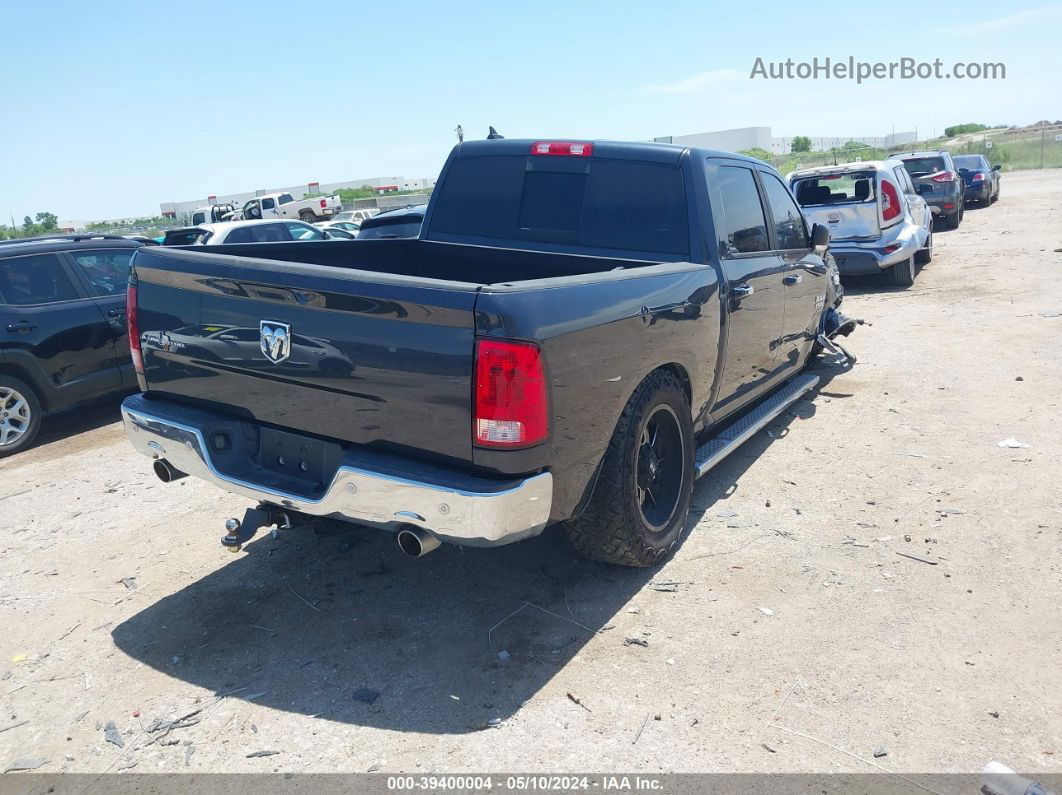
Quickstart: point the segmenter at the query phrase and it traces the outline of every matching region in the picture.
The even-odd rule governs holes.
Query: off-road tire
[[[0,459],[15,454],[32,446],[40,428],[43,411],[38,396],[32,387],[19,379],[6,375],[0,375],[0,387],[13,390],[21,395],[28,405],[30,413],[30,420],[27,430],[15,441],[9,444],[0,446]]]
[[[306,223],[312,224],[316,222],[316,217],[314,213],[310,211],[304,211],[300,213],[300,220]]]
[[[689,510],[694,480],[694,443],[690,406],[682,385],[675,374],[666,370],[658,370],[646,378],[631,397],[620,417],[606,451],[593,495],[581,515],[567,523],[566,530],[573,547],[584,556],[605,563],[635,567],[648,567],[662,560],[678,543],[682,536]],[[643,426],[666,403],[676,414],[682,446],[682,472],[674,512],[659,532],[653,532],[644,518],[637,496],[637,464]]]
[[[892,284],[897,286],[906,287],[913,285],[915,277],[915,261],[913,256],[905,260],[895,264],[889,270],[890,279]]]
[[[915,255],[915,260],[916,264],[923,265],[930,263],[932,259],[933,232],[930,228],[925,247],[917,251]]]

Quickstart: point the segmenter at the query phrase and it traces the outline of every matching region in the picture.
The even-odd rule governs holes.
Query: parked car
[[[963,184],[951,155],[944,150],[922,152],[898,153],[889,155],[890,159],[897,159],[902,161],[918,192],[925,200],[929,206],[935,219],[942,220],[946,229],[957,229],[964,215]]]
[[[928,263],[932,257],[932,215],[925,200],[919,195],[902,162],[895,160],[850,163],[798,170],[789,174],[787,178],[804,214],[810,221],[824,224],[830,229],[830,250],[842,275],[865,275],[888,271],[894,284],[905,286],[913,284],[917,264]]]
[[[330,219],[342,208],[338,196],[316,197],[297,201],[290,193],[276,193],[257,197],[245,203],[237,220],[262,220],[276,218],[299,219],[307,223]]]
[[[819,382],[805,367],[818,350],[855,325],[841,317],[825,255],[829,231],[819,224],[810,231],[788,187],[769,165],[740,155],[651,143],[504,140],[463,142],[452,151],[427,209],[419,239],[357,241],[323,246],[285,244],[141,249],[135,258],[129,292],[131,337],[143,394],[126,399],[122,412],[130,440],[165,482],[192,475],[255,500],[258,506],[227,522],[223,545],[236,550],[264,526],[288,525],[302,514],[365,522],[396,531],[401,549],[419,557],[445,541],[479,547],[511,543],[561,523],[576,549],[598,560],[633,566],[652,566],[677,546],[684,531],[694,481]],[[167,346],[164,338],[179,329],[186,346],[219,325],[259,330],[259,345],[229,351],[223,366]],[[342,353],[355,369],[346,379],[324,372],[291,341],[303,334]]]
[[[309,224],[299,221],[242,220],[217,223],[203,224],[197,227],[167,232],[167,238],[163,245],[167,246],[182,245],[214,245],[244,243],[263,243],[321,241],[342,238],[341,233],[333,236],[326,231]]]
[[[964,200],[968,202],[975,201],[980,201],[986,204],[990,204],[998,200],[1000,187],[1000,166],[990,164],[986,157],[982,155],[959,155],[954,157],[954,162],[963,180],[964,188]]]
[[[333,221],[338,221],[359,223],[378,214],[380,210],[376,208],[359,208],[352,210],[342,210],[333,217]]]
[[[227,220],[232,220],[236,213],[236,208],[234,204],[230,203],[219,204],[203,206],[194,209],[190,217],[190,222],[193,227],[204,223],[215,223]]]
[[[347,229],[339,227],[326,227],[323,230],[328,238],[346,240],[353,240],[357,238],[357,233],[349,231]]]
[[[382,212],[362,222],[358,235],[359,240],[387,238],[414,238],[419,235],[422,222],[424,218],[426,205],[419,205]]]
[[[117,236],[89,235],[20,240],[0,246],[0,458],[29,447],[40,429],[44,416],[93,398],[137,388],[124,318],[130,258],[143,244]]]
[[[322,222],[315,224],[319,228],[331,231],[338,229],[351,234],[355,238],[360,230],[360,222],[350,221],[333,220],[335,221]]]

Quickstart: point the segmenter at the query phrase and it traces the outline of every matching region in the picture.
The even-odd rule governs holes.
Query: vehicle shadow
[[[492,549],[442,547],[423,560],[404,557],[389,533],[316,519],[300,528],[255,541],[220,569],[150,605],[112,630],[115,645],[132,658],[187,683],[273,708],[347,723],[403,731],[454,735],[486,728],[491,720],[510,718],[573,659],[596,634],[622,653],[625,639],[610,623],[653,578],[654,570],[605,566],[579,558],[558,528],[519,544]],[[772,422],[773,434],[759,433],[697,484],[687,531],[719,501],[732,497],[743,474],[771,444],[781,439],[795,416],[813,416],[813,391]],[[819,365],[820,390],[841,368]]]
[[[49,414],[43,419],[40,432],[30,447],[26,451],[72,436],[87,432],[121,420],[121,402],[128,393],[123,392],[92,400],[54,414]],[[16,455],[12,460],[18,459]]]

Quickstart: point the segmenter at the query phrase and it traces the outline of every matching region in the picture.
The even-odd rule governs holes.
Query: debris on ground
[[[127,758],[121,762],[115,767],[116,771],[120,771],[133,768],[138,764],[137,760],[131,758]]]
[[[878,746],[873,752],[873,758],[880,758],[884,757],[888,755],[887,749],[883,746]]]
[[[19,758],[9,763],[5,768],[3,772],[27,771],[39,768],[49,761],[43,758]]]
[[[625,637],[624,645],[629,646],[636,645],[644,647],[648,647],[649,643],[647,639],[638,637]]]
[[[576,705],[581,707],[588,712],[592,712],[580,699],[575,696],[570,692],[567,692],[566,695],[569,700]]]
[[[649,586],[651,590],[662,592],[678,592],[680,585],[685,585],[690,583],[675,581],[663,581],[659,582],[650,582]]]
[[[185,757],[185,766],[190,766],[190,759],[192,755],[195,751],[195,746],[191,744],[186,746]]]
[[[511,658],[510,653],[506,650],[502,650],[498,653],[497,657],[500,662],[508,662]]]
[[[769,752],[773,754],[778,752],[776,750],[772,748],[764,742],[765,743],[761,743],[761,747],[762,747]]]
[[[104,728],[104,734],[105,740],[121,748],[125,746],[125,741],[118,729],[113,721],[109,721]]]
[[[129,590],[136,590],[138,586],[137,579],[135,576],[128,576],[116,581],[121,584],[122,584]]]
[[[1000,713],[997,711],[991,711],[987,713],[992,717],[995,718],[999,719]]]
[[[998,447],[1011,449],[1030,448],[1029,444],[1021,442],[1013,438],[1007,438],[997,443]]]
[[[29,720],[23,720],[8,725],[0,728],[0,733],[3,733],[21,726],[27,724]]]
[[[938,561],[932,560],[918,556],[902,552],[897,552],[896,554],[913,560],[935,566],[938,565]]]
[[[282,752],[275,750],[259,750],[246,755],[245,758],[258,758],[271,756],[280,754]]]
[[[353,692],[352,696],[353,700],[371,705],[374,704],[380,695],[380,692],[367,687],[360,687]]]
[[[202,719],[200,715],[202,708],[197,708],[174,719],[157,719],[151,723],[145,731],[149,739],[140,747],[145,747],[161,740],[174,730],[188,727],[198,724]]]
[[[758,609],[763,615],[768,616],[774,616],[774,612],[771,608],[761,606]]]

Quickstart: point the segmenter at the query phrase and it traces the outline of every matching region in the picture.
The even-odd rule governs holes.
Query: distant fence
[[[382,210],[393,208],[425,204],[430,200],[431,193],[419,193],[417,194],[410,194],[392,195],[384,194],[380,196],[362,199],[356,199],[351,202],[343,202],[344,210],[375,208]]]
[[[1006,171],[1062,167],[1062,125],[1048,125],[1042,127],[1014,129],[997,129],[960,135],[950,138],[937,138],[888,147],[875,147],[861,144],[829,150],[767,156],[764,160],[784,174],[793,170],[845,163],[884,159],[893,154],[914,151],[944,149],[953,155],[968,154],[982,154],[994,164],[998,164]]]

